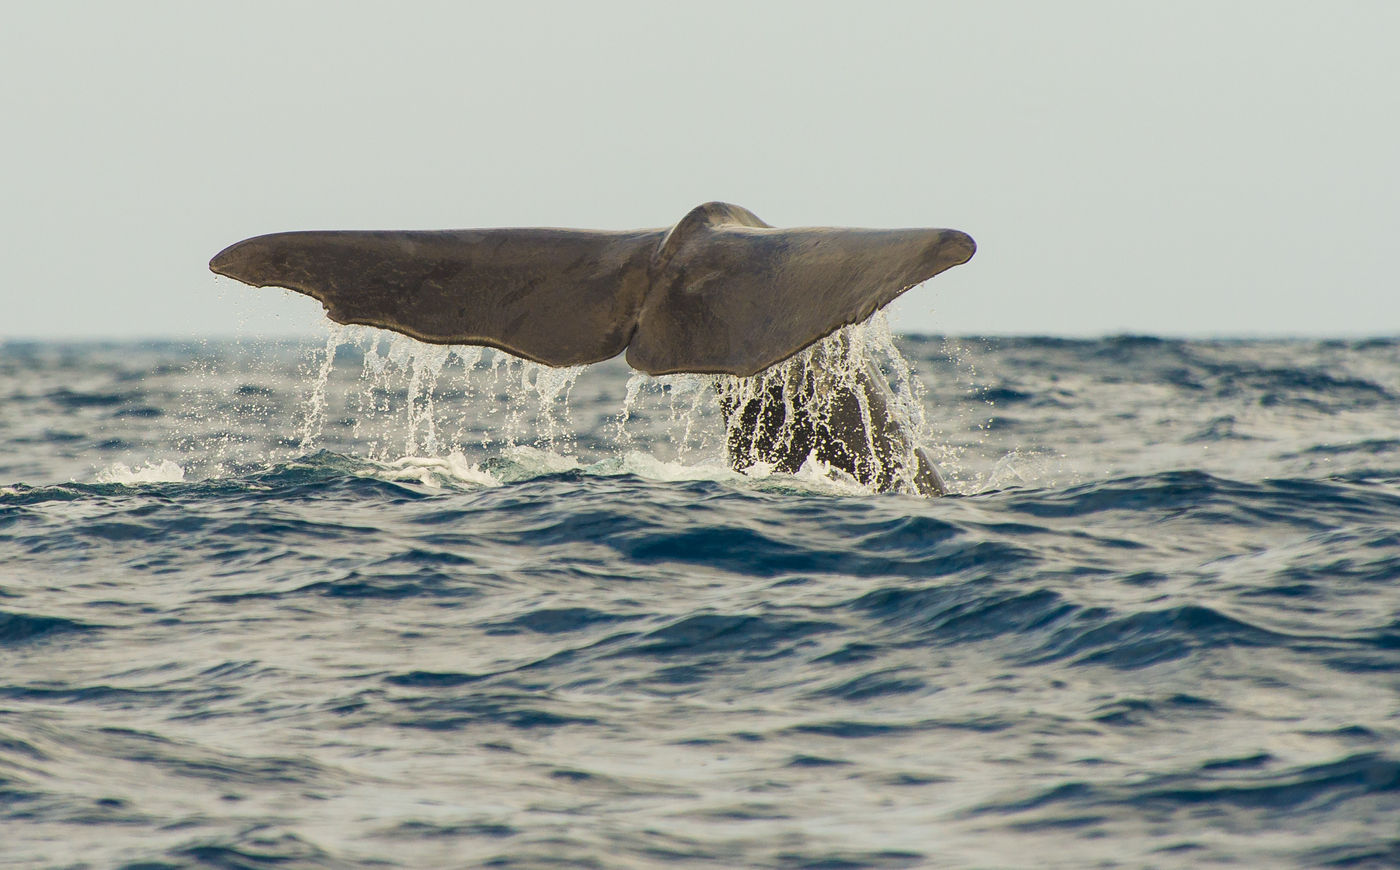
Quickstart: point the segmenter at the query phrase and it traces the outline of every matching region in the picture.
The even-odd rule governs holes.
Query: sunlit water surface
[[[366,332],[337,332],[320,344],[6,344],[0,355],[0,866],[97,868],[508,867],[1013,867],[1395,867],[1400,853],[1400,341],[900,340],[921,381],[922,434],[958,494],[939,500],[872,493],[812,466],[795,476],[728,471],[708,379],[643,380],[615,361],[581,370],[543,370],[491,352],[427,347]]]

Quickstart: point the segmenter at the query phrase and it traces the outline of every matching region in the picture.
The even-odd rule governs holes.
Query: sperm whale
[[[253,286],[285,287],[318,299],[333,322],[381,327],[430,343],[485,345],[549,366],[577,366],[624,354],[630,367],[651,375],[694,373],[738,376],[745,387],[718,386],[729,463],[741,471],[761,462],[776,470],[793,471],[813,457],[879,491],[900,490],[940,496],[946,489],[935,465],[894,413],[890,388],[875,366],[843,355],[844,342],[825,342],[826,353],[792,364],[799,354],[846,326],[862,322],[908,289],[970,259],[977,248],[969,234],[950,229],[776,228],[736,204],[712,202],[695,207],[671,228],[623,231],[540,228],[505,228],[432,231],[295,231],[256,236],[231,245],[210,260],[210,270]]]

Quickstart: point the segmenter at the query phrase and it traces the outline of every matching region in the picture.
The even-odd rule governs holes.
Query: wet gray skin
[[[909,288],[971,258],[976,243],[961,231],[944,229],[774,228],[739,206],[713,202],[698,206],[670,229],[615,232],[538,228],[431,231],[323,231],[272,233],[236,243],[211,259],[210,270],[254,286],[281,286],[317,298],[333,321],[386,328],[429,343],[486,345],[550,366],[570,366],[602,361],[625,351],[629,366],[652,375],[692,372],[754,377],[847,325],[862,322]],[[741,469],[761,460],[785,471],[811,454],[880,491],[910,487],[930,496],[944,491],[932,462],[890,414],[889,391],[878,372],[867,371],[848,382],[769,383],[766,389],[801,401],[779,401],[787,424],[770,426],[773,402],[748,402],[726,409],[731,464]],[[817,389],[837,390],[821,420],[804,410]],[[774,441],[765,434],[782,430],[784,438]]]
[[[835,361],[827,354],[821,362],[836,362],[836,370],[824,369],[807,361],[761,377],[746,390],[723,382],[716,386],[726,427],[726,455],[731,467],[744,471],[762,462],[775,471],[795,474],[810,457],[842,471],[880,492],[898,490],[931,497],[946,494],[946,486],[935,464],[899,421],[892,392],[872,361],[845,359],[848,344],[841,340]]]

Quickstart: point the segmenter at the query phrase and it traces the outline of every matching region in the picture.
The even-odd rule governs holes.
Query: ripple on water
[[[0,865],[125,867],[720,866],[806,867],[1045,866],[1389,866],[1396,863],[1400,783],[1394,710],[1400,659],[1400,478],[1393,422],[1400,411],[1400,342],[1201,342],[1128,337],[1104,340],[912,341],[942,449],[968,494],[937,501],[863,493],[812,478],[743,476],[725,468],[692,384],[640,392],[626,422],[617,418],[631,376],[620,362],[590,369],[542,408],[539,373],[483,356],[472,371],[450,353],[417,360],[341,351],[312,424],[300,350],[266,344],[211,349],[218,361],[190,371],[188,351],[145,347],[68,350],[0,345],[0,444],[10,476],[0,487]]]

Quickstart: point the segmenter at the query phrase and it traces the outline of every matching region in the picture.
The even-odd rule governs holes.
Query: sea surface
[[[580,370],[545,370],[490,351],[426,347],[365,330],[338,330],[312,342],[0,343],[0,868],[897,867],[1400,867],[1400,341],[1183,341],[1155,337],[899,339],[921,383],[922,432],[956,493],[940,500],[870,492],[817,466],[792,475],[728,471],[707,378],[637,378],[617,360]]]

